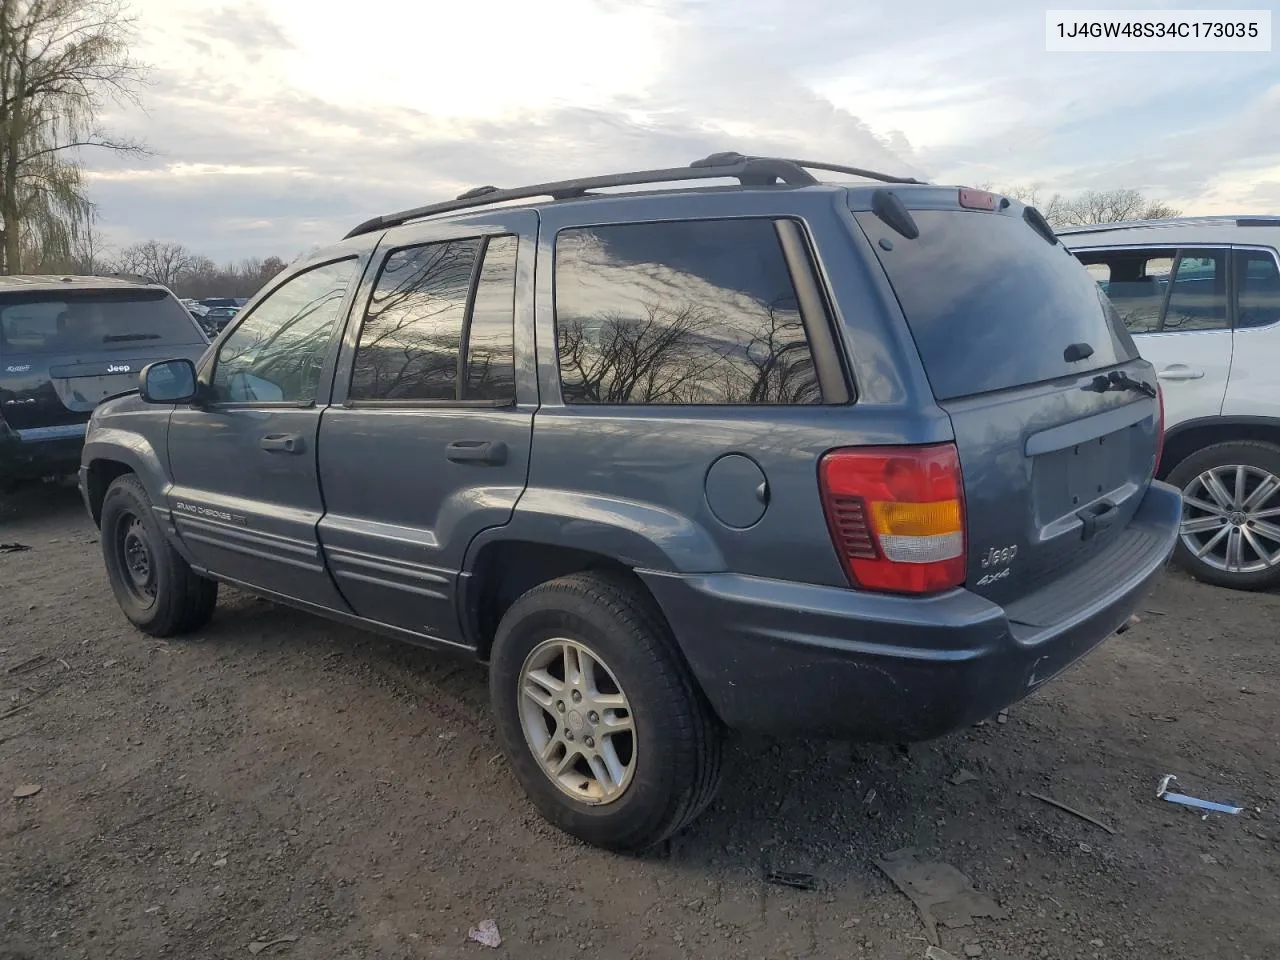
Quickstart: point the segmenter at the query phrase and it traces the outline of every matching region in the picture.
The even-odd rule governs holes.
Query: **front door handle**
[[[498,441],[460,440],[449,443],[446,448],[446,456],[450,461],[462,463],[477,463],[493,465],[505,465],[507,458],[507,448],[505,443]]]
[[[1171,381],[1183,381],[1203,378],[1205,374],[1204,369],[1194,368],[1182,363],[1175,363],[1165,367],[1157,372],[1157,379]]]
[[[269,452],[280,452],[294,454],[299,454],[303,452],[302,436],[295,434],[272,434],[261,437],[260,444],[262,449]]]

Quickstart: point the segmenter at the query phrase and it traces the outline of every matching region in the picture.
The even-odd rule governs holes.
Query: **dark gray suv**
[[[80,477],[116,597],[134,624],[156,636],[195,630],[209,621],[220,581],[354,625],[487,661],[498,734],[517,778],[547,818],[585,841],[617,849],[645,849],[690,822],[714,796],[725,726],[796,735],[912,742],[959,729],[1028,694],[1122,626],[1167,559],[1178,533],[1179,493],[1154,481],[1163,421],[1155,379],[1105,297],[1036,211],[990,193],[931,185],[834,165],[720,154],[686,167],[501,190],[479,187],[456,200],[374,219],[277,278],[245,308],[197,368],[182,359],[150,366],[137,394],[100,406],[90,425]],[[820,184],[811,170],[860,175],[869,183]]]

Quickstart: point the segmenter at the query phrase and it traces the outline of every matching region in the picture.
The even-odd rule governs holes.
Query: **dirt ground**
[[[961,958],[1273,958],[1280,947],[1280,595],[1235,595],[1168,574],[1136,625],[997,722],[909,750],[737,737],[720,799],[702,820],[656,855],[631,860],[588,849],[543,824],[520,793],[494,745],[482,670],[224,590],[214,623],[194,639],[160,643],[132,631],[108,592],[96,538],[72,490],[38,489],[0,500],[0,542],[21,541],[30,551],[0,554],[0,959],[252,957],[249,944],[289,936],[260,955],[306,958],[602,957],[637,958],[924,958],[928,942],[915,908],[876,868],[874,858],[906,846],[958,868],[1008,913],[941,933],[942,946]],[[1189,794],[1244,804],[1244,815],[1202,817],[1154,796],[1166,772]],[[1115,827],[1114,835],[1024,794],[1049,794]],[[470,926],[495,919],[504,941],[496,951],[466,940]],[[812,874],[815,890],[788,889],[764,881],[772,869]],[[34,797],[10,798],[22,783],[41,786]],[[961,768],[977,780],[952,784]]]

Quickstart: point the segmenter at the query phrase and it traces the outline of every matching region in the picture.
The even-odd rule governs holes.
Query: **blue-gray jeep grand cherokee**
[[[129,619],[153,636],[195,631],[211,618],[219,581],[368,629],[487,661],[498,734],[518,780],[548,819],[585,841],[616,849],[645,849],[692,821],[716,791],[724,727],[899,742],[931,738],[967,725],[1030,693],[1123,625],[1172,552],[1181,514],[1178,492],[1153,480],[1163,431],[1159,388],[1105,297],[1036,211],[1002,197],[827,164],[719,154],[689,166],[510,189],[478,188],[446,202],[373,219],[275,279],[242,312],[198,365],[175,358],[144,370],[138,394],[101,405],[90,423],[80,476],[114,592]],[[812,170],[859,176],[868,182],[819,183]]]

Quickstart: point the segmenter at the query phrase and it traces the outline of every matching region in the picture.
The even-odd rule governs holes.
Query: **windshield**
[[[1018,215],[925,210],[912,212],[921,234],[914,241],[895,236],[888,252],[876,242],[889,232],[873,213],[856,214],[894,288],[937,400],[941,400],[1004,389],[1112,366],[1138,356],[1133,341],[1085,268],[1059,244],[1049,244]],[[1063,353],[1073,344],[1086,344],[1091,352],[1081,360],[1069,361]]]
[[[118,291],[68,291],[53,298],[48,294],[0,295],[0,349],[8,356],[47,353],[88,353],[131,345],[183,345],[202,342],[190,316],[175,299],[164,290],[122,290]]]

